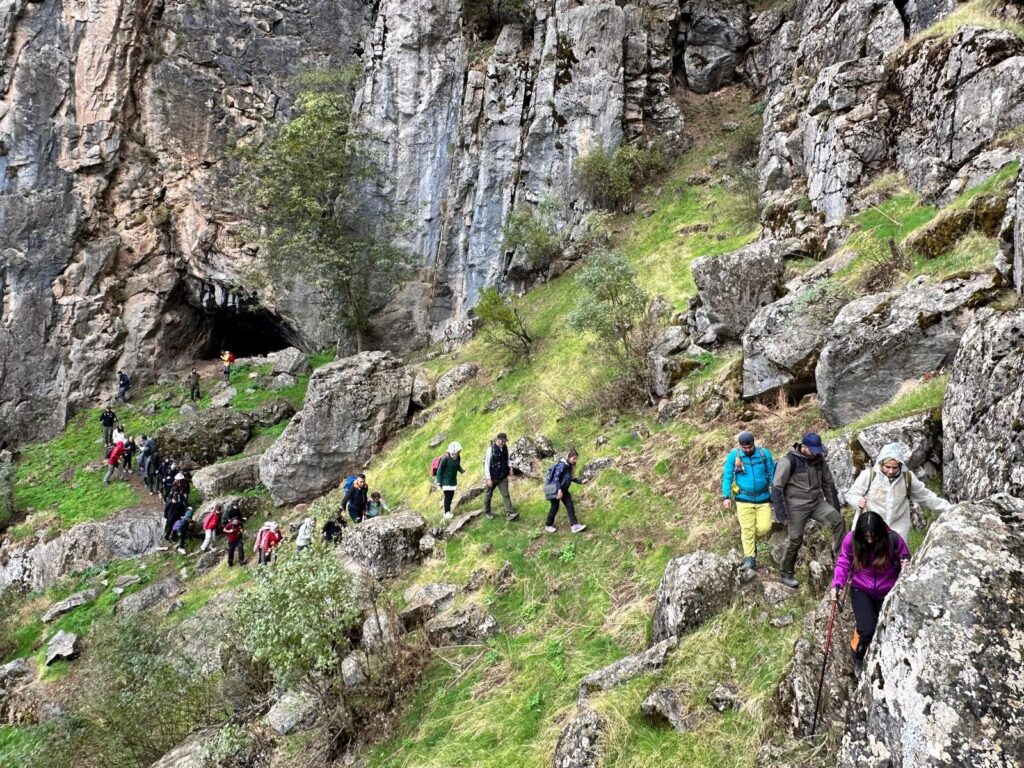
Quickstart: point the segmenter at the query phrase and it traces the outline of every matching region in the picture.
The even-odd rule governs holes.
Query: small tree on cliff
[[[326,307],[344,329],[352,333],[360,350],[371,327],[371,313],[393,295],[406,266],[406,256],[391,245],[390,227],[378,216],[369,215],[362,205],[365,189],[377,172],[352,124],[351,92],[355,77],[351,71],[310,72],[300,78],[293,119],[273,129],[269,140],[238,151],[246,171],[241,186],[255,207],[260,243],[260,262],[265,280],[291,287],[297,280],[318,290]]]

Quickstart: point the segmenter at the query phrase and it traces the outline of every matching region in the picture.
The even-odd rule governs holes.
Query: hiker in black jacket
[[[820,436],[815,433],[808,433],[783,457],[777,461],[771,492],[773,512],[777,520],[788,523],[789,538],[780,573],[782,584],[795,589],[800,583],[794,578],[794,568],[797,556],[802,545],[807,521],[812,519],[830,528],[833,536],[833,554],[839,551],[845,532],[845,521],[839,512],[840,504],[836,487],[828,465],[824,458],[824,450]]]
[[[486,490],[484,496],[484,512],[488,518],[493,518],[491,507],[493,492],[497,489],[502,498],[507,522],[518,518],[519,514],[514,511],[509,492],[509,483],[510,471],[508,441],[506,433],[499,433],[487,449],[484,460],[484,473]]]
[[[118,389],[116,398],[127,404],[128,400],[128,391],[131,385],[131,381],[127,374],[122,370],[118,370],[117,374],[118,380]]]
[[[103,429],[103,438],[105,447],[109,446],[113,444],[112,436],[114,427],[117,422],[117,417],[115,412],[108,406],[100,415],[99,420]]]
[[[165,506],[163,516],[165,521],[164,538],[167,541],[171,541],[175,523],[184,516],[186,505],[183,498],[176,494],[171,494]]]
[[[349,488],[344,495],[341,506],[347,511],[351,519],[356,523],[360,523],[364,518],[368,500],[367,493],[368,489],[368,485],[364,476],[360,475],[354,480]]]
[[[571,483],[577,483],[583,485],[589,481],[574,477],[574,472],[578,459],[578,454],[575,449],[570,449],[565,459],[559,461],[549,469],[545,486],[546,491],[549,486],[556,488],[554,495],[546,495],[550,503],[545,528],[546,533],[553,533],[557,530],[554,525],[555,518],[560,503],[565,506],[572,532],[579,533],[586,529],[586,525],[579,523],[576,517],[574,504],[570,490]]]

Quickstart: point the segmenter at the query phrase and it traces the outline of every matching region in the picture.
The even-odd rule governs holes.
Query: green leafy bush
[[[546,198],[537,205],[521,204],[512,213],[503,231],[503,247],[508,251],[517,251],[523,253],[530,266],[538,270],[547,268],[563,251],[565,246],[564,238],[557,230],[557,218],[562,209],[561,203],[552,198]]]
[[[594,206],[608,210],[622,210],[633,198],[642,186],[666,167],[666,158],[658,148],[646,148],[633,144],[623,144],[610,153],[600,149],[596,149],[581,157],[578,164],[578,179],[580,187],[586,197]]]
[[[481,332],[493,343],[506,349],[514,355],[529,357],[534,339],[528,329],[522,315],[518,301],[515,297],[503,295],[494,287],[481,289],[479,302],[475,308],[475,313],[481,324]]]

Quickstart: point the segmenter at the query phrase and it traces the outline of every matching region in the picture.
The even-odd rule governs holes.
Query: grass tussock
[[[969,26],[979,27],[984,29],[1008,31],[1024,39],[1024,25],[1000,18],[997,13],[1000,4],[999,0],[972,0],[957,9],[947,16],[914,35],[907,42],[907,46],[913,47],[926,40],[943,40],[951,37],[964,27]]]

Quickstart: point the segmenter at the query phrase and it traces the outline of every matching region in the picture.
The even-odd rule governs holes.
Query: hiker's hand
[[[859,509],[863,510],[866,508],[868,501],[866,497],[861,497],[857,502]]]
[[[831,593],[831,602],[836,603],[839,597],[839,589],[834,587]]]
[[[732,505],[732,500],[727,498],[723,500],[723,507],[727,509],[730,509]]]
[[[581,485],[585,485],[589,484],[590,480],[591,479],[585,479],[581,480]]]
[[[561,489],[559,489],[555,497],[560,501],[563,497],[563,493]]]
[[[486,482],[486,487],[490,488],[493,487],[493,480],[489,479],[487,479]]]

